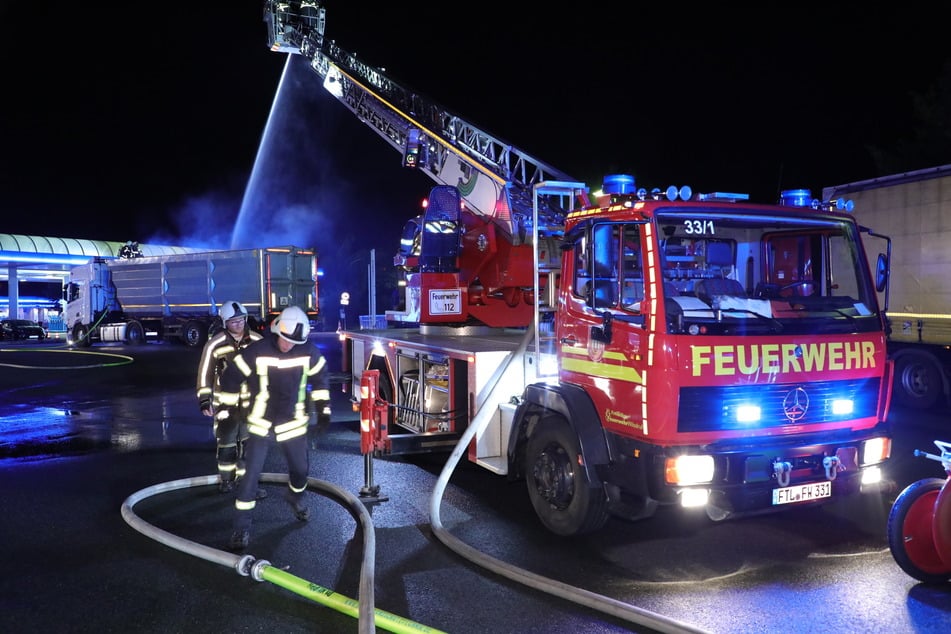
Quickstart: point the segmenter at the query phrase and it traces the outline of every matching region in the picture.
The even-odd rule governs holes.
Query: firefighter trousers
[[[214,420],[214,433],[216,441],[216,458],[219,477],[222,482],[231,482],[243,476],[245,471],[244,448],[248,435],[247,426],[244,412],[237,408],[225,408],[218,411]]]
[[[239,480],[235,503],[234,530],[250,529],[252,520],[252,511],[256,503],[256,493],[272,438],[251,434],[246,442],[245,464],[246,470],[245,476]],[[301,502],[305,496],[309,470],[308,440],[306,434],[277,443],[281,448],[288,466],[288,488],[287,498],[290,503]]]

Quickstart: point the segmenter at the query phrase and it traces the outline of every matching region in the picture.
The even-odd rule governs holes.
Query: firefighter
[[[243,384],[247,389],[251,403],[247,419],[249,435],[246,446],[246,474],[237,487],[233,532],[229,546],[233,550],[242,550],[249,544],[253,510],[256,504],[254,489],[262,471],[272,437],[282,449],[288,467],[288,486],[285,497],[298,521],[308,521],[309,509],[304,502],[309,477],[308,429],[313,419],[319,432],[330,423],[330,394],[326,361],[316,346],[308,344],[310,326],[306,313],[297,306],[285,308],[271,325],[271,334],[238,352],[221,377],[221,403],[238,403]]]
[[[248,435],[246,421],[248,403],[247,398],[232,406],[222,405],[219,398],[221,376],[237,352],[253,342],[262,339],[262,335],[248,328],[248,312],[242,304],[236,301],[226,301],[221,304],[218,312],[225,328],[209,339],[202,351],[197,378],[197,395],[201,412],[206,416],[213,418],[213,426],[216,443],[216,455],[220,492],[227,493],[234,489],[236,480],[244,475],[244,445]],[[260,489],[259,496],[266,496],[266,490]]]

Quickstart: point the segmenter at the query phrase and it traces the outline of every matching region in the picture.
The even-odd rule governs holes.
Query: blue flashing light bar
[[[730,202],[745,201],[749,200],[749,194],[741,193],[716,192],[698,194],[698,200],[703,201]]]
[[[635,180],[632,175],[618,174],[604,176],[602,189],[605,194],[614,195],[625,195],[634,193],[635,189]]]

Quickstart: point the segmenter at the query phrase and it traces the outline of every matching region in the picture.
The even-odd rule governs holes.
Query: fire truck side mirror
[[[879,292],[883,292],[888,284],[889,270],[889,265],[887,257],[884,253],[880,253],[877,259],[875,279],[876,289]]]

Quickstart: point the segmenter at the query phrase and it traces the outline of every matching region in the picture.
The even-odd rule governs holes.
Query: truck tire
[[[135,346],[145,343],[145,330],[141,323],[137,321],[130,321],[126,327],[126,340],[129,345]]]
[[[88,328],[82,324],[77,324],[73,330],[73,335],[72,339],[73,343],[76,347],[89,347],[91,344]]]
[[[542,524],[555,534],[566,536],[580,535],[601,529],[609,518],[608,501],[600,482],[589,481],[586,470],[579,466],[580,445],[576,434],[564,420],[550,417],[543,421],[528,440],[525,460],[527,489],[534,509]]]
[[[925,355],[914,353],[910,353],[897,357],[895,365],[894,394],[897,402],[902,405],[913,409],[926,410],[933,408],[943,396],[944,388],[940,369],[932,359]]]
[[[182,330],[182,339],[187,346],[192,347],[199,347],[203,346],[207,339],[207,327],[201,322],[197,320],[192,320],[187,322]]]
[[[902,570],[915,579],[927,583],[943,583],[951,580],[951,567],[943,563],[934,542],[933,523],[936,500],[946,480],[941,478],[927,478],[908,485],[896,499],[889,514],[887,522],[887,537],[890,550],[896,562]]]

